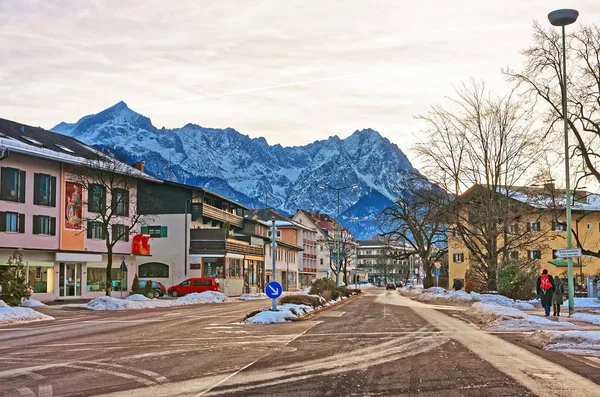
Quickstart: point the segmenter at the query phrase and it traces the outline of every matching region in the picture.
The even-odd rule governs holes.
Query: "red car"
[[[185,280],[177,285],[171,286],[168,290],[168,295],[175,297],[179,296],[183,296],[190,293],[199,293],[207,291],[215,291],[220,292],[220,284],[218,279],[210,277],[202,277],[198,278],[190,278]]]

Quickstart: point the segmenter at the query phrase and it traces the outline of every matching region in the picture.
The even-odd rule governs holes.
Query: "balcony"
[[[201,217],[205,217],[211,219],[221,222],[228,223],[233,226],[243,228],[244,222],[242,217],[220,209],[205,203],[192,203],[192,220],[198,219]]]
[[[315,260],[317,259],[317,255],[316,254],[306,253],[304,251],[303,256],[303,258],[306,259],[310,259]]]
[[[246,255],[263,256],[264,254],[262,246],[250,244],[250,243],[230,238],[226,238],[225,229],[190,229],[190,254],[215,254],[224,255],[228,253],[232,253]]]

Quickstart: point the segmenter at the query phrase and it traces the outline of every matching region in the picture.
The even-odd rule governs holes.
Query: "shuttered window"
[[[100,213],[106,211],[106,189],[104,186],[97,184],[90,184],[88,191],[88,212]]]
[[[112,200],[111,204],[113,212],[117,215],[122,216],[129,216],[129,191],[122,189],[114,189],[112,192]]]
[[[25,203],[25,196],[26,176],[25,172],[18,169],[7,167],[0,167],[0,199],[3,200]]]
[[[33,234],[42,235],[49,235],[54,236],[56,233],[56,218],[54,217],[39,215],[33,215]]]
[[[40,174],[36,173],[34,176],[34,205],[38,205],[56,207],[56,177],[50,175],[44,174]]]

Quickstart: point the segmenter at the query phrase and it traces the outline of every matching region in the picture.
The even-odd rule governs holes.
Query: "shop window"
[[[26,175],[25,171],[8,167],[1,167],[0,172],[0,199],[3,200],[25,203],[25,197]]]
[[[30,267],[28,276],[29,282],[29,286],[34,293],[52,293],[54,285],[54,269],[53,265],[48,267]]]
[[[54,236],[56,233],[56,217],[43,216],[39,215],[33,215],[33,234],[42,235],[49,235]]]
[[[97,184],[90,184],[88,191],[88,212],[100,213],[105,212],[106,208],[106,189],[104,186]]]
[[[150,263],[143,264],[139,266],[139,278],[169,278],[169,266],[163,263],[157,262],[148,262]]]
[[[34,173],[34,205],[38,205],[56,207],[56,177],[46,174],[42,174]]]
[[[224,273],[224,258],[203,258],[203,276],[208,277],[223,277]]]
[[[232,277],[240,277],[241,275],[241,265],[242,259],[234,258],[229,258],[229,276]]]
[[[87,283],[86,288],[87,292],[96,292],[105,291],[107,283],[106,272],[106,267],[92,267],[88,265],[86,270],[87,274]],[[121,281],[122,275],[119,269],[111,268],[112,289],[115,291],[121,291]],[[127,286],[123,285],[123,290],[127,290]],[[127,280],[125,275],[125,282]]]

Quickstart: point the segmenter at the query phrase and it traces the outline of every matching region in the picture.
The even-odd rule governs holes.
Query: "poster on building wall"
[[[82,184],[71,182],[66,182],[65,191],[65,229],[76,229],[78,230],[82,228]]]

